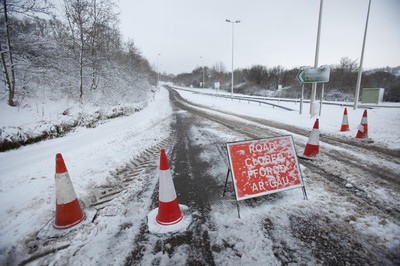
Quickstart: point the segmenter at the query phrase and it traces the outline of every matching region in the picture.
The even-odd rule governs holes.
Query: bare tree
[[[90,70],[91,80],[90,89],[95,90],[98,84],[98,74],[100,70],[100,61],[109,55],[112,49],[119,48],[120,44],[119,31],[117,28],[118,22],[117,14],[113,12],[114,1],[98,0],[64,0],[64,8],[69,31],[70,41],[70,45],[75,54],[75,58],[79,65],[79,84],[80,100],[82,101],[84,90],[84,81],[86,66],[90,66]]]
[[[32,16],[37,13],[48,13],[52,6],[47,0],[15,0],[8,2],[6,0],[2,0],[2,5],[1,6],[3,18],[3,29],[1,32],[0,51],[1,56],[0,57],[1,62],[3,71],[3,75],[9,95],[8,96],[8,104],[11,106],[15,106],[16,104],[14,97],[16,92],[16,79],[14,58],[11,39],[12,39],[10,26],[10,22],[9,15],[13,13]]]
[[[120,49],[118,24],[119,22],[117,14],[113,10],[115,5],[113,1],[97,0],[92,0],[90,4],[90,10],[91,24],[88,32],[91,67],[92,67],[92,76],[91,89],[94,90],[97,88],[98,78],[98,73],[100,70],[100,61],[104,60],[113,52],[109,49]]]
[[[285,70],[280,66],[275,66],[269,71],[270,75],[270,78],[272,82],[272,86],[276,89],[278,89],[278,86],[281,85],[282,85],[283,77],[284,79],[284,74]]]
[[[248,69],[244,70],[245,72],[246,77],[247,81],[248,81],[255,84],[260,85],[264,84],[266,80],[268,77],[268,72],[266,67],[261,65],[255,65]]]
[[[221,74],[226,72],[226,68],[223,62],[222,61],[218,61],[220,62],[217,62],[213,65],[212,70],[216,72],[217,73]]]
[[[15,106],[14,95],[15,97],[15,66],[13,60],[13,56],[11,46],[11,41],[9,25],[8,13],[7,8],[7,4],[6,0],[3,0],[2,3],[4,19],[4,28],[6,44],[4,51],[1,42],[0,45],[1,61],[3,69],[3,73],[7,87],[9,92],[8,103],[11,106]]]
[[[72,48],[74,52],[75,56],[79,64],[79,98],[82,102],[83,94],[83,76],[84,62],[86,39],[85,37],[89,22],[89,2],[85,0],[64,0],[64,6],[67,19],[70,31],[70,36],[72,40]]]
[[[338,65],[332,67],[330,78],[330,82],[326,84],[328,88],[332,88],[341,91],[345,92],[349,92],[353,90],[357,79],[357,73],[358,69],[357,64],[357,59],[353,60],[347,57],[343,57]]]

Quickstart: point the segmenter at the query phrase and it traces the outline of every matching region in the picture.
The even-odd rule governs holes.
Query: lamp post
[[[234,24],[239,23],[241,22],[239,20],[233,21],[226,19],[226,23],[227,22],[232,24],[232,69],[231,86],[231,98],[233,98],[233,91],[234,75]]]
[[[358,106],[358,102],[360,89],[361,84],[362,72],[364,55],[365,45],[366,41],[368,24],[370,11],[371,1],[372,0],[369,0],[369,3],[368,8],[366,21],[364,35],[363,41],[362,48],[360,63],[357,81],[355,92],[354,103],[354,107],[353,105],[354,110],[356,110]]]
[[[201,55],[200,57],[202,60],[202,87],[204,90],[204,59]]]
[[[162,80],[161,81],[162,77],[162,73],[161,75],[163,64],[160,63],[159,66],[159,74],[160,72],[159,79],[160,83]]]
[[[160,55],[162,54],[159,54],[161,53],[157,54],[157,88],[159,85],[159,60],[158,60]]]
[[[322,16],[323,4],[323,0],[320,0],[320,6],[319,13],[318,26],[317,35],[316,48],[315,55],[314,68],[318,68],[319,52],[320,42],[321,24]],[[312,83],[312,87],[310,103],[310,113],[312,116],[313,112],[313,109],[316,95],[317,83]],[[322,95],[321,98],[322,100]]]

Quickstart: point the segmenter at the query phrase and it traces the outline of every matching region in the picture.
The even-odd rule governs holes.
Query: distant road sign
[[[318,68],[305,68],[301,70],[297,76],[298,81],[301,83],[324,83],[329,82],[330,71],[330,67],[325,65]]]
[[[228,152],[237,201],[247,199],[299,187],[304,187],[302,180],[296,153],[292,136],[282,136],[273,138],[227,143]]]

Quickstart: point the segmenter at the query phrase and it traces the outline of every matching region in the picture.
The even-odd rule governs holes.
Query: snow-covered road
[[[298,189],[240,202],[241,219],[237,215],[234,193],[230,188],[225,198],[221,196],[228,167],[225,146],[225,142],[275,136],[281,134],[293,134],[298,151],[304,148],[308,136],[300,134],[305,130],[296,121],[288,124],[299,129],[295,134],[290,132],[291,127],[277,129],[257,118],[248,119],[223,112],[210,98],[185,92],[180,95],[203,105],[208,101],[213,109],[191,105],[172,91],[170,103],[168,90],[162,89],[156,98],[146,109],[130,117],[119,118],[93,129],[84,129],[59,139],[51,140],[0,154],[1,184],[0,196],[3,204],[0,210],[0,262],[66,265],[109,265],[138,264],[181,265],[195,263],[211,265],[308,264],[359,264],[372,265],[400,263],[400,230],[399,181],[397,177],[400,159],[393,150],[389,155],[374,148],[377,144],[353,145],[351,140],[329,133],[330,124],[322,132],[330,139],[321,143],[321,157],[313,162],[301,161],[309,200],[303,200],[302,190]],[[148,233],[146,227],[146,214],[157,205],[157,159],[160,146],[168,148],[179,201],[192,209],[194,220],[188,231],[159,237]],[[62,235],[50,227],[54,216],[54,157],[56,152],[62,152],[79,198],[85,207],[88,218],[80,225]],[[274,115],[293,116],[290,112],[277,111]],[[230,110],[238,109],[235,103],[230,103]]]

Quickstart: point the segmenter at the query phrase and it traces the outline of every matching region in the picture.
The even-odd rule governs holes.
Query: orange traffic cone
[[[356,135],[356,138],[362,138],[360,139],[368,138],[368,129],[367,114],[367,110],[364,110],[363,116],[361,122],[361,124],[357,127],[358,131]]]
[[[347,108],[345,108],[344,111],[343,119],[342,120],[342,124],[340,130],[341,132],[350,131],[349,127],[348,120]]]
[[[85,213],[82,211],[77,198],[64,161],[62,156],[59,152],[56,156],[56,172],[55,176],[56,194],[56,215],[54,225],[55,229],[64,229],[69,228],[81,222],[85,217]]]
[[[159,201],[158,214],[156,218],[157,223],[164,225],[172,225],[177,223],[181,221],[184,217],[183,213],[180,208],[179,205],[169,166],[167,156],[163,148],[160,155],[159,190]]]
[[[317,156],[319,152],[319,119],[316,119],[308,141],[303,154],[305,158],[312,158]]]

